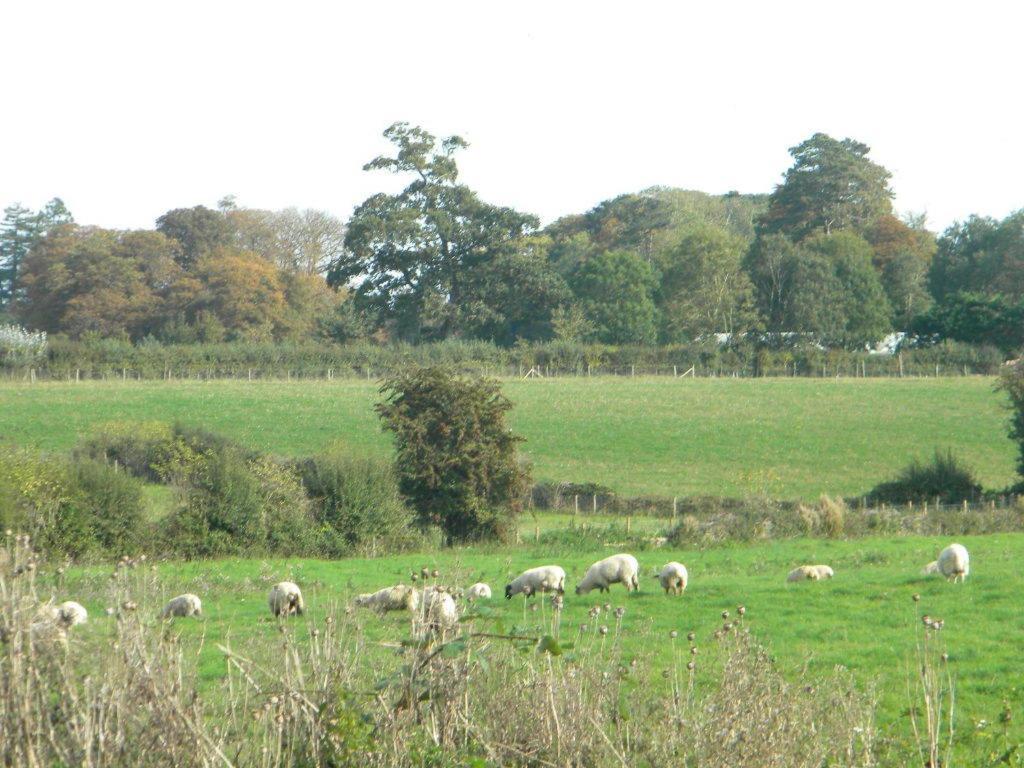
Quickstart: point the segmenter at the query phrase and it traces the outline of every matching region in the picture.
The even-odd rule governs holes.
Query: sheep
[[[418,609],[420,602],[419,590],[404,584],[399,584],[394,586],[381,589],[373,593],[366,593],[358,595],[354,602],[356,606],[373,608],[381,612],[400,610],[409,610],[414,611]]]
[[[956,542],[943,549],[937,560],[938,572],[955,583],[964,581],[969,574],[969,554],[965,547]]]
[[[465,599],[469,602],[479,599],[491,599],[492,595],[491,588],[485,583],[479,582],[470,586],[465,593]]]
[[[930,561],[922,570],[922,575],[931,575],[940,573],[938,561]]]
[[[577,595],[587,594],[596,587],[602,592],[610,591],[610,585],[614,583],[623,583],[627,592],[639,589],[638,575],[639,571],[639,564],[634,556],[627,554],[617,554],[597,562],[590,566],[582,580],[575,590]]]
[[[505,592],[506,599],[511,599],[514,595],[522,593],[527,596],[533,596],[537,591],[544,592],[553,591],[564,595],[565,571],[560,566],[549,565],[528,569],[510,583],[506,585]]]
[[[414,632],[417,637],[424,638],[429,631],[442,634],[457,627],[458,623],[458,610],[454,599],[449,592],[436,588],[423,591],[422,612],[418,620],[414,620]]]
[[[660,573],[654,577],[658,578],[666,594],[681,595],[687,586],[688,580],[688,573],[686,567],[680,563],[673,561],[666,564],[662,569]]]
[[[272,587],[268,596],[268,603],[271,613],[276,617],[283,615],[287,616],[293,614],[302,615],[304,610],[304,601],[299,587],[292,582],[284,581],[276,584]]]
[[[807,580],[819,580],[834,577],[834,571],[830,566],[824,565],[804,565],[796,568],[789,573],[787,577],[787,582],[795,582]]]
[[[199,597],[191,593],[187,593],[178,596],[170,600],[163,609],[160,616],[165,619],[173,617],[185,617],[198,616],[202,615],[202,605]]]
[[[88,614],[85,608],[80,604],[74,601],[66,601],[51,609],[51,615],[56,623],[65,628],[69,628],[77,625],[86,623],[88,618]]]

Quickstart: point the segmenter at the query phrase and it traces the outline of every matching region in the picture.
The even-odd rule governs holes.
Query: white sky
[[[459,133],[472,144],[461,156],[462,178],[487,200],[538,214],[546,222],[621,193],[662,185],[709,191],[769,192],[791,162],[786,150],[818,130],[870,144],[873,158],[891,170],[898,210],[925,211],[934,230],[973,213],[1001,216],[1024,205],[1024,154],[1021,150],[1024,5],[1014,2],[531,2],[176,2],[75,2],[4,2],[0,10],[0,205],[18,201],[35,208],[54,195],[63,197],[79,222],[112,227],[148,227],[167,208],[212,204],[227,193],[249,207],[319,207],[345,217],[369,193],[396,187],[382,172],[364,173],[360,166],[388,148],[380,132],[397,119],[419,124],[437,135]]]

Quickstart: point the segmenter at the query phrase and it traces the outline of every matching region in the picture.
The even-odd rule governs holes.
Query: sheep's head
[[[512,585],[511,583],[506,585],[505,589],[505,593],[506,599],[511,599],[513,595],[512,592]]]
[[[297,615],[302,615],[303,611],[298,594],[289,594],[288,602],[289,612],[295,613]]]

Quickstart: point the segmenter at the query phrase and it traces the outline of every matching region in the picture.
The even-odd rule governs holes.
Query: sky
[[[369,194],[397,189],[402,181],[361,167],[389,146],[380,134],[395,120],[418,124],[436,135],[459,134],[471,143],[459,159],[462,180],[490,202],[538,214],[544,222],[591,208],[604,199],[658,185],[717,192],[770,192],[791,162],[787,150],[818,131],[862,141],[872,148],[871,157],[891,171],[897,211],[927,213],[929,226],[937,231],[974,213],[999,217],[1024,206],[1024,154],[1021,150],[1024,4],[1008,2],[532,2],[195,2],[47,2],[1,5],[0,205],[19,202],[36,209],[52,196],[62,196],[79,222],[115,228],[148,228],[167,209],[216,202],[229,193],[247,208],[324,208],[344,218]]]

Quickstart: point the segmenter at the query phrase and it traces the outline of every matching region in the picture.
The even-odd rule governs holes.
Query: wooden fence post
[[[577,493],[574,497],[574,516],[579,514],[579,496]]]
[[[592,503],[593,511],[596,515],[597,509],[597,495],[595,492],[592,496]]]
[[[678,497],[674,495],[673,499],[672,510],[672,516],[671,520],[673,527],[676,522],[678,501]]]

